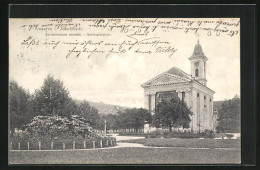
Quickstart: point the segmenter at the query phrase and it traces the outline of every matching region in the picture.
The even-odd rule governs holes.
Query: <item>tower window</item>
[[[206,96],[204,96],[204,100],[206,100]]]
[[[201,97],[200,96],[198,92],[197,94],[197,98]]]
[[[199,75],[199,70],[197,69],[195,69],[195,77],[198,77]]]

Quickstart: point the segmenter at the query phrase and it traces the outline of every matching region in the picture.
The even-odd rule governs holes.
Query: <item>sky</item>
[[[192,54],[198,38],[195,34],[185,34],[184,32],[176,31],[168,32],[158,31],[149,36],[160,36],[160,39],[169,41],[173,47],[178,50],[171,56],[163,54],[153,54],[149,55],[137,54],[130,50],[123,55],[111,55],[107,58],[99,55],[94,55],[89,58],[83,56],[66,58],[67,46],[63,47],[58,47],[54,50],[43,45],[35,47],[32,46],[28,47],[21,46],[21,42],[25,39],[30,36],[40,40],[56,40],[57,37],[46,37],[44,32],[30,31],[25,31],[19,28],[25,24],[30,24],[39,22],[39,20],[31,19],[14,19],[10,21],[10,32],[9,36],[10,40],[9,49],[9,74],[10,80],[16,80],[18,84],[32,93],[41,87],[46,76],[50,74],[64,82],[64,86],[69,90],[72,98],[82,100],[87,100],[95,102],[104,102],[104,103],[130,107],[143,107],[144,101],[144,92],[141,84],[168,70],[173,67],[177,67],[190,75],[190,63],[189,58]],[[216,92],[213,100],[216,101],[233,98],[236,94],[240,96],[240,52],[239,35],[231,37],[223,35],[219,36],[208,36],[205,32],[201,32],[199,38],[204,54],[208,57],[207,66],[207,86]],[[112,35],[105,39],[100,37],[89,37],[95,40],[114,41],[119,42],[124,40],[125,36],[116,32],[108,32]],[[76,40],[80,41],[87,37],[69,37],[59,39],[64,40],[73,41]],[[86,32],[93,32],[98,31],[95,29],[90,29]],[[42,19],[41,23],[47,22],[47,19]]]

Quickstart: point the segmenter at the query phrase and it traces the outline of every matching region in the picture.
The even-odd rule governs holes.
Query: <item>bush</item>
[[[173,132],[158,130],[155,131],[145,135],[146,138],[163,138],[161,137],[166,138],[214,138],[215,136],[214,132],[212,131],[206,130],[202,133],[198,133],[184,132]]]

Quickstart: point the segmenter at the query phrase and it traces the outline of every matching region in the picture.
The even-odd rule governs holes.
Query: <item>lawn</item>
[[[240,139],[195,139],[197,138],[191,139],[171,138],[145,138],[145,139],[125,140],[119,142],[132,143],[138,143],[142,144],[146,146],[167,147],[179,147],[198,148],[240,148]]]
[[[112,148],[108,149],[84,150],[75,150],[53,151],[11,151],[9,154],[9,163],[12,164],[201,164],[205,163],[210,164],[223,164],[240,163],[240,157],[241,151],[237,149],[199,149],[177,148]]]

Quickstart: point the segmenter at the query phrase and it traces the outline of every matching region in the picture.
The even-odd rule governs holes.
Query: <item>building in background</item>
[[[149,110],[153,114],[154,114],[157,103],[166,98],[171,98],[171,96],[176,95],[180,98],[185,101],[187,105],[191,110],[193,114],[191,117],[190,127],[189,130],[193,132],[202,132],[207,129],[210,130],[215,130],[214,124],[213,103],[213,96],[215,92],[207,86],[207,80],[206,75],[207,71],[207,67],[206,63],[208,59],[204,54],[201,46],[199,40],[195,46],[193,54],[189,58],[191,66],[191,75],[188,74],[176,67],[174,67],[167,71],[166,71],[141,85],[144,89],[144,100],[145,108]],[[152,131],[157,129],[149,125],[145,125],[144,130],[146,132]]]

